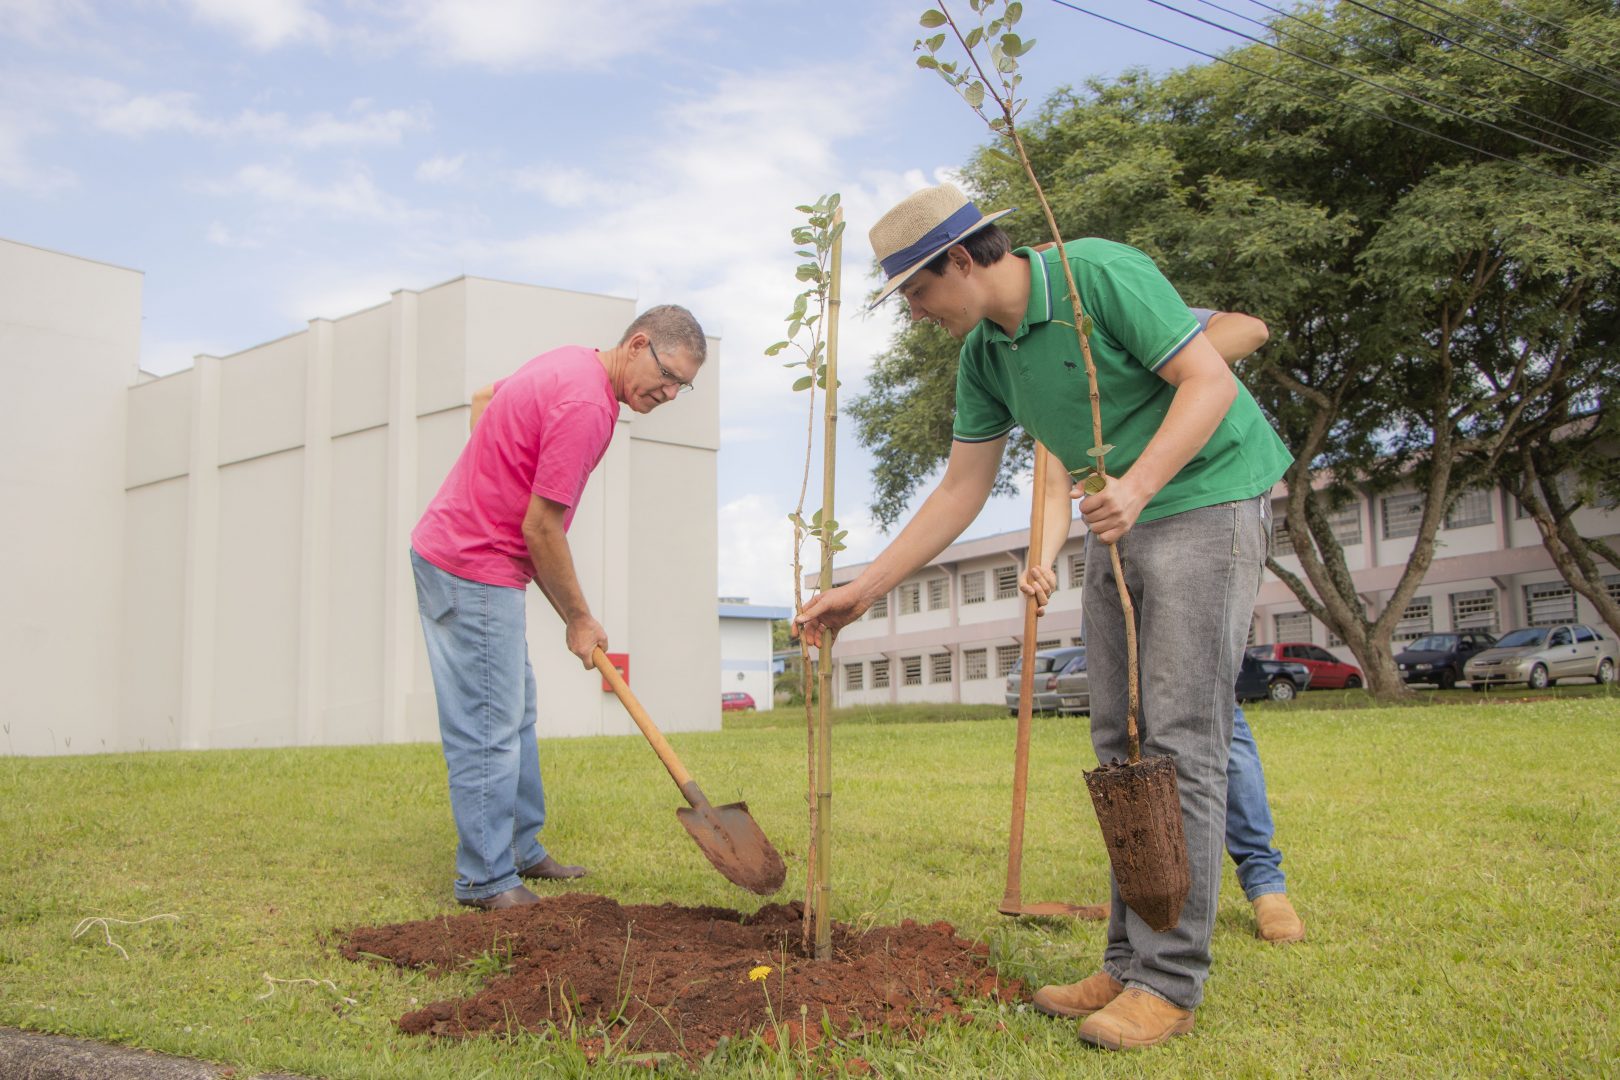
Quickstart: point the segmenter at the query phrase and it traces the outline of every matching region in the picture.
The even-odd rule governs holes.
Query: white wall
[[[771,671],[772,641],[772,622],[767,618],[729,618],[722,615],[719,620],[720,660],[719,692],[745,692],[751,694],[759,709],[770,709],[773,704],[773,675]],[[715,707],[719,709],[719,700],[715,699]]]
[[[120,630],[123,599],[125,504],[124,489],[125,388],[135,379],[138,362],[142,279],[140,273],[0,239],[0,368],[6,376],[6,392],[0,396],[0,499],[6,527],[0,529],[0,561],[8,576],[0,645],[0,749],[24,754],[93,752],[122,744],[118,688],[122,669]]]

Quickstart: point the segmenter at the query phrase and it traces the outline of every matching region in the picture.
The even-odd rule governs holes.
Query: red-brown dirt
[[[917,1036],[934,1024],[971,1022],[962,1005],[970,998],[1016,1000],[1024,995],[1020,982],[999,979],[988,961],[988,947],[961,939],[949,923],[919,924],[911,920],[861,931],[834,923],[831,960],[815,962],[801,946],[802,904],[768,905],[750,917],[728,909],[621,904],[602,896],[568,893],[525,908],[451,916],[351,931],[341,950],[351,960],[378,958],[406,967],[445,972],[487,963],[505,966],[472,998],[434,1002],[399,1019],[403,1031],[453,1037],[524,1030],[569,1032],[594,1056],[609,1042],[622,1053],[673,1053],[695,1062],[714,1049],[722,1037],[739,1038],[758,1031],[769,1046],[784,1041],[815,1048],[830,1030],[841,1039],[886,1030]]]

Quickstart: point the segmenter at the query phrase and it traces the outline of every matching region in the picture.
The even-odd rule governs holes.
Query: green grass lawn
[[[1620,1042],[1620,697],[1600,693],[1524,703],[1509,695],[1397,709],[1258,706],[1249,713],[1262,748],[1294,899],[1310,925],[1307,943],[1280,948],[1255,941],[1248,908],[1229,871],[1215,935],[1216,966],[1194,1036],[1133,1056],[1086,1050],[1068,1025],[1013,1006],[975,1008],[976,1021],[911,1044],[881,1041],[849,1047],[886,1076],[1613,1076]],[[579,1052],[544,1036],[440,1044],[398,1033],[393,1021],[412,1006],[475,987],[475,972],[443,978],[343,961],[333,943],[346,928],[449,914],[453,838],[438,747],[418,746],[127,755],[0,761],[0,1024],[95,1037],[259,1069],[328,1077],[472,1078],[632,1074],[632,1066],[587,1066]],[[1104,936],[1100,924],[1015,923],[996,914],[1005,868],[1013,722],[1001,714],[949,724],[874,711],[842,717],[835,745],[835,917],[852,923],[944,918],[991,944],[1004,972],[1033,982],[1074,980],[1094,971]],[[586,888],[626,901],[753,908],[761,902],[714,874],[675,819],[679,796],[644,741],[628,738],[544,742],[554,852],[592,867]],[[1105,859],[1078,770],[1090,761],[1084,718],[1039,718],[1035,727],[1024,889],[1026,899],[1100,900],[1105,894]],[[672,739],[713,800],[743,797],[803,881],[803,714],[781,710],[728,721],[728,731]],[[709,1065],[711,1075],[793,1076],[801,1063],[744,1040]],[[128,957],[108,945],[99,925],[73,937],[84,918],[143,919],[166,913],[178,918],[107,927]]]

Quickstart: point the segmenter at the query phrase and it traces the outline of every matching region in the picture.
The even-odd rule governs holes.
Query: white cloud
[[[719,512],[719,594],[748,597],[752,603],[791,606],[793,602],[793,529],[786,516],[793,508],[797,492],[797,473],[792,484],[764,494],[750,493],[723,504]],[[837,514],[841,529],[847,530],[846,549],[835,556],[837,566],[870,561],[887,543],[864,508],[849,507]],[[801,556],[804,573],[813,575],[820,566],[820,545],[812,539],[806,541]],[[819,505],[819,478],[812,474],[811,489],[805,506]],[[813,590],[804,591],[804,599],[809,600]]]
[[[404,6],[402,14],[410,33],[439,58],[454,62],[504,69],[542,67],[553,70],[596,68],[617,57],[643,52],[659,44],[668,33],[696,9],[714,4],[718,0],[618,0],[614,3],[542,3],[535,0],[419,0]]]
[[[508,172],[506,181],[516,190],[538,194],[552,205],[563,208],[576,208],[592,202],[608,201],[614,194],[613,187],[599,182],[584,170],[576,167],[535,166]]]
[[[71,23],[79,23],[90,20],[92,16],[89,5],[81,0],[0,0],[0,37],[13,37],[35,45],[41,45],[63,36]]]
[[[466,154],[460,154],[453,156],[437,155],[420,162],[415,171],[415,176],[418,181],[432,184],[447,183],[459,177],[465,161]]]
[[[33,136],[45,133],[49,129],[37,117],[21,115],[0,109],[0,188],[9,189],[35,196],[46,196],[77,185],[78,177],[68,168],[36,162],[29,151],[29,142]]]
[[[156,133],[177,132],[202,137],[228,139],[237,138],[310,150],[337,146],[398,145],[407,133],[430,126],[427,109],[376,109],[366,98],[353,101],[344,115],[321,112],[296,120],[283,113],[247,109],[227,118],[208,117],[196,107],[196,95],[179,91],[132,95],[116,84],[100,80],[87,83],[84,107],[98,128],[133,139]]]
[[[324,185],[309,183],[295,170],[285,165],[250,164],[239,168],[228,180],[207,182],[197,187],[202,193],[221,196],[249,196],[265,204],[295,214],[309,213],[350,221],[358,220],[397,224],[402,224],[420,215],[401,200],[379,189],[366,168],[351,164],[333,181]]]
[[[327,21],[304,0],[188,0],[194,15],[203,21],[221,27],[256,49],[269,50],[294,41],[309,40],[322,44],[331,36],[331,28]]]

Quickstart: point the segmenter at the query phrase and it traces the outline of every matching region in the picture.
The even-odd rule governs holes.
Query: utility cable
[[[1490,121],[1470,116],[1458,110],[1397,87],[1392,87],[1349,71],[1344,70],[1310,56],[1284,48],[1274,43],[1213,21],[1175,6],[1163,0],[1147,0],[1151,4],[1266,47],[1366,85],[1407,99],[1422,106],[1440,111],[1469,123],[1482,125],[1504,135],[1515,138],[1552,152],[1569,156],[1620,175],[1620,169],[1607,163],[1569,149],[1559,147],[1528,135],[1512,131]]]
[[[1438,30],[1420,25],[1395,14],[1385,11],[1362,0],[1342,0],[1348,3],[1434,38],[1438,39],[1487,60],[1590,98],[1614,108],[1620,108],[1620,103],[1552,78],[1493,55],[1484,52],[1446,35]]]
[[[1620,90],[1620,84],[1605,74],[1568,61],[1515,34],[1511,30],[1487,20],[1462,11],[1454,11],[1430,0],[1397,0],[1410,8],[1421,7],[1430,9],[1445,17],[1460,20],[1478,30],[1502,39],[1512,49],[1522,52],[1529,52],[1584,76],[1594,78],[1609,85],[1613,89]]]
[[[1226,58],[1100,13],[1068,0],[1052,0],[1056,5],[1091,16],[1108,23],[1232,67],[1318,98],[1335,107],[1347,107],[1381,120],[1454,145],[1469,151],[1511,164],[1524,170],[1546,178],[1580,187],[1599,195],[1608,196],[1612,193],[1575,177],[1563,175],[1539,168],[1522,160],[1503,155],[1393,117],[1371,108],[1330,96]]]
[[[1544,135],[1583,145],[1584,149],[1599,153],[1620,150],[1620,143],[1595,135],[1509,101],[1490,100],[1492,104],[1504,105],[1516,113],[1528,118],[1527,125]],[[1263,0],[1248,0],[1253,4],[1275,14],[1282,20],[1296,21],[1317,32],[1371,53],[1396,65],[1405,65],[1435,81],[1446,82],[1449,78],[1426,67],[1364,42],[1360,42],[1328,26],[1314,23]],[[1308,40],[1302,34],[1286,32],[1274,22],[1259,24],[1267,26],[1275,32],[1304,41]],[[1198,0],[1205,4],[1251,22],[1259,22],[1225,8],[1211,0]],[[1543,122],[1561,130],[1556,132],[1540,127]],[[1484,98],[1481,91],[1469,89],[1478,98]],[[1419,83],[1416,79],[1403,75],[1409,83]],[[1320,43],[1309,41],[1313,46]]]

